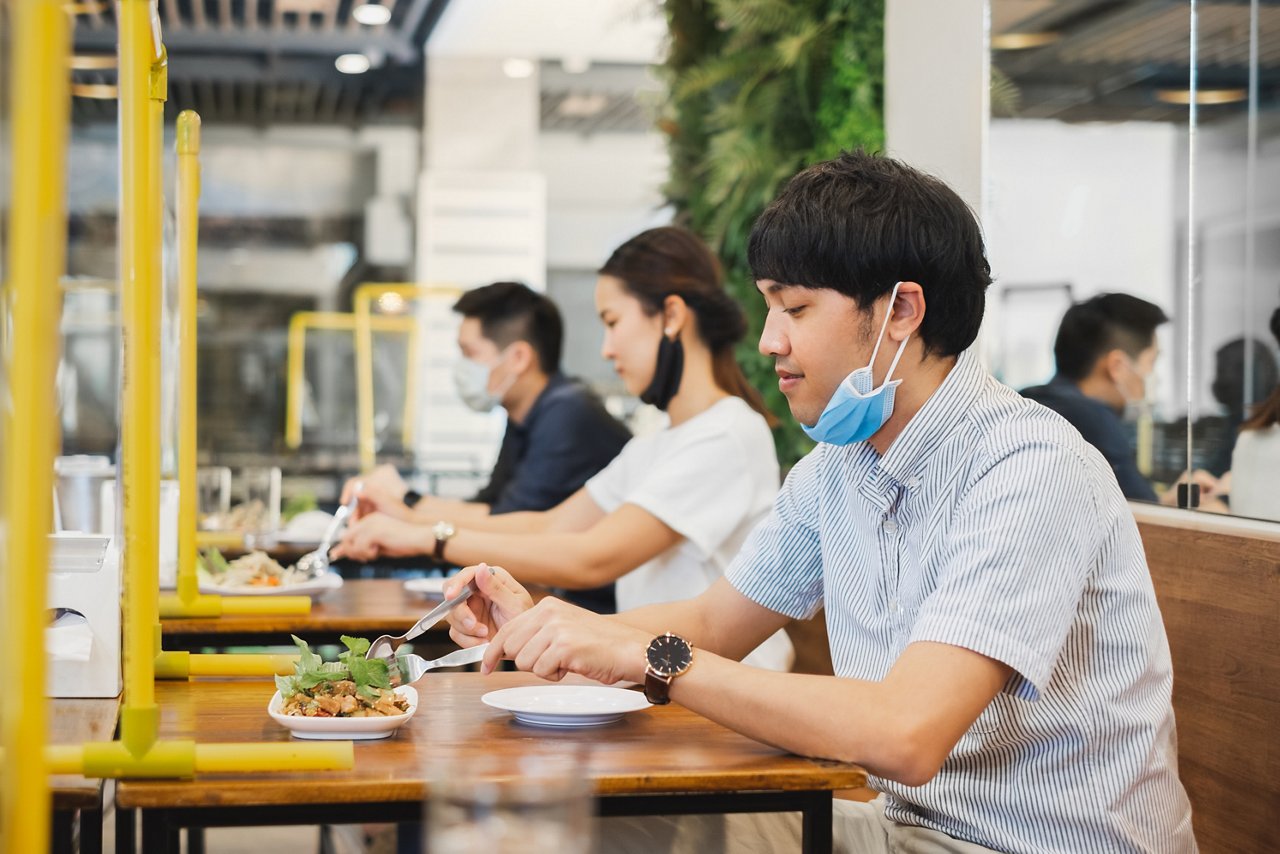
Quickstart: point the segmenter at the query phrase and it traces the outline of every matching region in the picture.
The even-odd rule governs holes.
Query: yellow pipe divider
[[[333,331],[350,331],[354,334],[356,327],[356,317],[354,313],[336,312],[304,311],[295,313],[291,318],[288,332],[286,444],[291,449],[298,449],[302,443],[302,408],[305,385],[305,350],[306,334],[309,329]],[[416,367],[418,323],[411,317],[376,315],[370,318],[371,331],[401,333],[409,336],[409,362],[406,367],[407,381]],[[405,442],[409,441],[412,431],[412,397],[406,396],[402,420]]]
[[[177,589],[175,594],[161,594],[158,601],[159,616],[213,618],[228,614],[308,614],[313,601],[307,596],[280,596],[265,600],[249,597],[227,597],[200,594],[197,573],[197,524],[198,506],[197,467],[197,393],[198,217],[200,186],[200,117],[194,111],[185,110],[176,119],[177,182],[177,237],[180,341],[178,469],[179,488]],[[166,663],[163,667],[165,673],[179,672]],[[158,660],[157,673],[163,668]]]
[[[375,298],[384,294],[394,294],[404,298],[457,297],[463,292],[460,287],[445,285],[425,285],[410,283],[363,283],[354,290],[353,305],[356,322],[356,346],[359,455],[362,472],[371,471],[376,464],[376,439],[374,433],[372,335],[375,320],[370,307]],[[404,443],[409,447],[413,434],[413,419],[409,404],[413,398],[417,382],[417,343],[410,342],[410,363],[406,372],[406,405],[403,426]]]
[[[159,720],[155,697],[155,628],[159,625],[157,572],[160,447],[158,439],[160,383],[158,359],[161,306],[161,152],[151,106],[164,85],[166,57],[152,37],[152,0],[120,0],[117,10],[120,51],[119,63],[120,181],[121,206],[119,228],[124,349],[124,373],[121,432],[124,523],[124,699],[120,723],[121,741],[136,759],[147,755],[156,740]]]
[[[6,680],[12,688],[0,693],[0,747],[6,757],[0,765],[0,850],[17,852],[48,851],[50,822],[49,770],[45,754],[48,703],[43,700],[45,680],[44,626],[47,603],[48,534],[52,526],[53,465],[59,439],[55,394],[61,277],[65,255],[65,162],[70,103],[69,76],[64,71],[70,50],[70,25],[61,0],[20,0],[9,7],[13,25],[9,68],[13,170],[7,271],[10,285],[6,297],[13,355],[6,366],[12,405],[6,417],[3,476],[7,529],[4,545],[4,615],[0,645],[11,654]]]
[[[163,106],[167,91],[167,59],[159,34],[159,20],[155,0],[122,0],[118,3],[121,176],[120,246],[125,379],[122,412],[122,469],[125,534],[124,573],[124,699],[120,723],[121,741],[83,746],[83,773],[88,776],[191,776],[199,770],[199,749],[190,742],[157,742],[159,714],[155,699],[156,665],[187,670],[188,675],[225,675],[237,661],[217,661],[218,656],[177,655],[161,651],[158,600],[158,522],[160,468],[159,417],[160,375],[154,354],[160,350]],[[281,757],[270,744],[227,745],[209,755],[220,770],[280,770]],[[318,768],[351,768],[355,756],[350,744],[290,746]],[[255,671],[266,661],[276,668],[284,664],[270,656],[252,656]],[[53,418],[54,408],[50,405],[44,417]],[[33,505],[49,505],[43,498]]]
[[[350,769],[354,763],[353,742],[345,741],[322,744],[271,743],[250,744],[218,743],[200,744],[190,741],[165,741],[155,743],[152,751],[140,760],[135,758],[118,742],[48,747],[45,757],[52,773],[119,779],[168,777],[173,778],[189,778],[200,773],[240,773],[286,769],[292,772]]]

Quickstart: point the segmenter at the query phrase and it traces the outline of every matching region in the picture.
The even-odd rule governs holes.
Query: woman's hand
[[[380,512],[349,523],[340,541],[330,552],[333,558],[345,557],[365,561],[381,557],[400,557],[421,554],[429,552],[428,542],[434,543],[429,531],[420,525],[396,519]]]
[[[519,670],[531,672],[545,679],[558,682],[571,672],[608,685],[622,681],[643,682],[646,668],[646,650],[653,637],[650,633],[606,616],[602,616],[554,598],[547,598],[502,626],[493,637],[482,663],[482,672],[490,673],[502,659],[512,659]]]
[[[407,491],[407,485],[394,467],[388,464],[382,464],[366,475],[351,478],[344,485],[339,502],[345,505],[355,493],[357,486],[360,488],[359,499],[354,515],[356,520],[380,511],[404,520],[410,518],[411,509],[404,505],[404,497]]]
[[[489,641],[498,630],[512,619],[533,607],[532,596],[504,569],[482,563],[465,569],[449,579],[444,590],[446,600],[455,596],[474,579],[478,591],[453,609],[447,617],[451,638],[462,647],[472,647]]]

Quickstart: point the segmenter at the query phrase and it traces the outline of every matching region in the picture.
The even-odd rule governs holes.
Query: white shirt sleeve
[[[654,453],[645,453],[640,440],[633,440],[614,462],[586,485],[591,496],[605,512],[611,512],[624,503],[635,505],[651,514],[694,545],[704,560],[709,559],[752,511],[758,487],[743,457],[747,453],[734,433],[722,426],[666,437],[667,441],[646,449]]]

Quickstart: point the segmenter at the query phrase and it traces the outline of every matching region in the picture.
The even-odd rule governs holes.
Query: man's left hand
[[[381,557],[400,557],[423,554],[430,533],[423,526],[393,518],[383,513],[374,513],[349,524],[338,545],[333,548],[331,555],[335,558],[343,557],[366,561]]]
[[[646,651],[653,635],[642,630],[553,598],[547,598],[502,626],[492,639],[482,664],[482,672],[490,673],[503,658],[513,660],[517,668],[557,682],[572,672],[608,685],[622,681],[643,682],[646,668]]]

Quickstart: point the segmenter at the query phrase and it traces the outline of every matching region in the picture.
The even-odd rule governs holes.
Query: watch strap
[[[409,508],[413,508],[420,502],[423,497],[421,493],[410,489],[405,492],[402,501]]]
[[[444,558],[445,548],[448,541],[448,537],[442,537],[437,535],[435,539],[435,546],[433,556],[436,561],[444,562]]]
[[[644,693],[647,701],[654,705],[667,705],[670,701],[670,684],[673,677],[660,675],[651,669],[648,669],[645,674]]]

